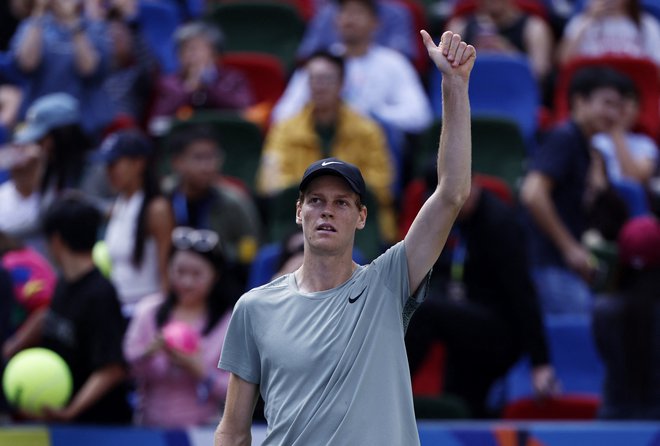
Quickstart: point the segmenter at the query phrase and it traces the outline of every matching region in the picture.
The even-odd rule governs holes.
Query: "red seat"
[[[583,57],[577,58],[560,67],[554,97],[555,123],[567,119],[570,113],[568,93],[570,82],[576,71],[587,66],[604,65],[611,67],[630,77],[637,87],[640,97],[640,111],[637,129],[656,139],[660,133],[660,85],[658,68],[651,59],[613,55],[596,57]]]
[[[228,52],[222,56],[221,60],[223,65],[234,68],[243,72],[249,80],[252,90],[256,97],[257,102],[268,102],[273,104],[281,97],[286,85],[286,77],[284,69],[280,60],[271,54],[252,52]]]
[[[526,13],[535,15],[547,20],[549,19],[549,14],[543,2],[536,0],[516,0],[516,3],[519,8]],[[456,17],[471,14],[477,10],[477,0],[458,0],[455,4],[452,12],[451,17]]]
[[[443,390],[443,383],[445,356],[445,346],[440,342],[434,342],[431,346],[424,360],[416,372],[412,377],[412,387],[413,395],[418,396],[434,396],[441,395]]]
[[[595,419],[600,402],[599,398],[591,395],[563,395],[540,401],[533,398],[525,398],[514,401],[507,404],[503,412],[502,418],[509,420],[591,420]]]
[[[423,29],[430,31],[428,22],[426,12],[422,4],[420,4],[419,0],[393,0],[397,3],[407,8],[411,17],[413,24],[413,40],[417,45],[417,57],[412,61],[419,74],[420,73],[425,73],[428,67],[429,59],[426,48],[418,32]]]

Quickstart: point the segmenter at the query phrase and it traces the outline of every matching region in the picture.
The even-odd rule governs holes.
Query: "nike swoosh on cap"
[[[325,161],[324,162],[320,165],[324,167],[332,164],[343,164],[342,162],[334,161]]]

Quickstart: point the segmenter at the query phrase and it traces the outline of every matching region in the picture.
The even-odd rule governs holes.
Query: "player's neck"
[[[298,288],[302,292],[315,292],[328,290],[336,287],[344,283],[349,280],[358,265],[353,262],[349,255],[348,259],[343,256],[330,256],[326,257],[312,256],[306,256],[302,266],[294,273]]]

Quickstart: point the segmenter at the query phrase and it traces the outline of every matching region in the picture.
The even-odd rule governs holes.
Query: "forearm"
[[[532,216],[533,219],[543,233],[547,235],[562,254],[572,246],[578,243],[565,226],[560,219],[548,193],[539,190],[535,190],[530,193],[523,192],[523,201]]]
[[[97,69],[100,59],[99,53],[94,47],[85,32],[84,28],[74,30],[73,38],[74,50],[74,57],[75,65],[79,74],[83,76],[91,76]]]
[[[47,309],[45,308],[35,310],[31,313],[23,324],[15,334],[4,343],[2,354],[6,360],[18,352],[24,349],[35,346],[39,343],[41,336]]]
[[[30,20],[28,27],[17,49],[16,54],[17,64],[22,71],[29,72],[34,71],[41,62],[43,49],[43,16],[32,16]]]
[[[72,401],[66,409],[69,413],[72,419],[77,417],[98,401],[114,387],[126,378],[127,374],[123,366],[119,364],[112,364],[94,372],[88,379],[80,390],[74,397]]]
[[[438,189],[444,202],[454,203],[461,206],[469,194],[471,181],[471,140],[470,107],[468,97],[468,80],[455,77],[449,77],[445,76],[442,81],[443,107],[443,128],[440,139],[437,168],[438,182]]]
[[[620,165],[622,176],[634,179],[638,181],[644,182],[648,180],[652,174],[652,169],[645,169],[632,156],[624,133],[616,132],[611,135],[614,146],[617,159]]]

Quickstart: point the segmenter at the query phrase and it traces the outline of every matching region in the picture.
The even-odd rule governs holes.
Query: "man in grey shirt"
[[[419,441],[412,400],[411,384],[404,343],[405,328],[411,311],[423,297],[425,278],[441,252],[456,216],[469,193],[471,148],[468,80],[476,55],[476,51],[453,32],[445,32],[438,47],[424,30],[422,34],[429,55],[443,74],[443,123],[438,155],[438,186],[422,208],[404,239],[368,265],[360,266],[351,260],[355,233],[366,225],[367,209],[360,203],[365,193],[364,179],[355,166],[333,158],[318,161],[309,166],[302,178],[295,217],[305,236],[303,265],[297,270],[245,294],[236,304],[218,366],[231,372],[224,414],[215,435],[215,446],[250,445],[252,416],[259,393],[263,396],[268,429],[264,445],[418,445]]]

